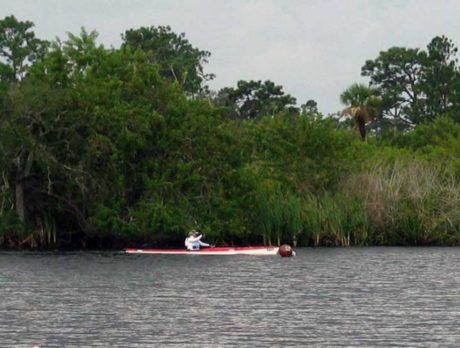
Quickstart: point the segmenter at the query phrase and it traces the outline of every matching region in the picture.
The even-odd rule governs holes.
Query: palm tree
[[[378,90],[363,84],[355,83],[342,93],[340,97],[342,103],[349,106],[341,112],[341,116],[350,116],[355,120],[362,139],[364,141],[366,137],[366,130],[365,125],[374,118],[376,117],[381,101]]]

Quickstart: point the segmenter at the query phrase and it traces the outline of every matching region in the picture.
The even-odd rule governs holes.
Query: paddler
[[[188,250],[195,251],[193,250],[198,250],[202,247],[208,247],[211,245],[200,241],[203,237],[203,235],[197,231],[196,230],[192,230],[189,234],[189,235],[185,240],[185,246]]]

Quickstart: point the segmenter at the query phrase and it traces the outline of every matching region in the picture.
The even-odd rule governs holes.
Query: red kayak
[[[159,254],[182,255],[274,255],[278,254],[279,247],[261,246],[255,247],[213,247],[203,248],[199,250],[193,251],[182,249],[158,249],[152,248],[142,249],[132,248],[128,248],[124,250],[126,253],[133,254]]]

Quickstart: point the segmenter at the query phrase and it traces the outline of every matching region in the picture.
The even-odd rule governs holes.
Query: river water
[[[194,256],[128,255],[112,252],[33,253],[29,252],[0,252],[0,347],[107,347],[343,347],[460,347],[460,248],[307,248],[297,250],[296,258],[283,258],[276,256]]]

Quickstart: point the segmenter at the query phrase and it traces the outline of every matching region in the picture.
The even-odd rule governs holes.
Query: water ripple
[[[125,255],[118,253],[30,253],[0,252],[0,347],[14,347],[27,348],[37,344],[43,347],[274,347],[278,346],[357,347],[455,347],[460,340],[460,330],[457,324],[460,319],[460,248],[348,248],[344,249],[300,249],[296,258],[238,256],[234,257],[206,257],[143,255]]]

